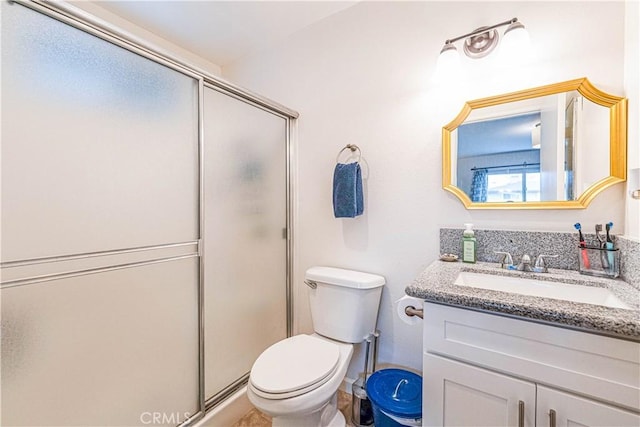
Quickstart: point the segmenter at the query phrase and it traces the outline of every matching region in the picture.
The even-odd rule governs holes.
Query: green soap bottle
[[[462,254],[462,261],[469,263],[476,263],[477,258],[476,257],[477,242],[472,229],[473,224],[468,223],[463,225],[467,228],[463,231]]]

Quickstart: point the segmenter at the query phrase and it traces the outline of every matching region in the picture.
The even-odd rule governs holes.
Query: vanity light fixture
[[[440,53],[439,62],[453,62],[452,56],[457,56],[457,49],[453,43],[460,40],[464,39],[463,45],[463,49],[465,53],[469,58],[476,59],[482,58],[492,52],[498,44],[500,37],[497,28],[504,26],[508,26],[503,35],[505,45],[519,45],[528,40],[529,36],[523,24],[516,18],[490,26],[481,27],[467,34],[446,40],[445,44]]]

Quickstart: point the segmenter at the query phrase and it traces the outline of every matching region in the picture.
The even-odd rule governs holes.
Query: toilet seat
[[[330,379],[338,368],[340,352],[338,345],[317,337],[306,335],[299,335],[285,339],[271,346],[261,354],[253,365],[250,376],[250,381],[253,391],[258,395],[267,399],[286,399],[304,394],[319,387]]]

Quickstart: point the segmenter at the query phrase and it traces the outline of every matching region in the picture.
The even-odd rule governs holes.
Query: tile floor
[[[271,418],[254,408],[245,415],[231,427],[269,427],[272,425]],[[339,390],[338,395],[338,405],[339,409],[344,415],[347,421],[347,425],[351,425],[351,395]]]

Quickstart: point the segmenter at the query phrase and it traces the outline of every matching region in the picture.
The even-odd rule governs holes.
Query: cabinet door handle
[[[518,404],[518,427],[524,427],[524,418],[525,404],[521,399]]]
[[[552,409],[550,409],[549,412],[549,426],[552,427],[556,427],[556,411]]]

